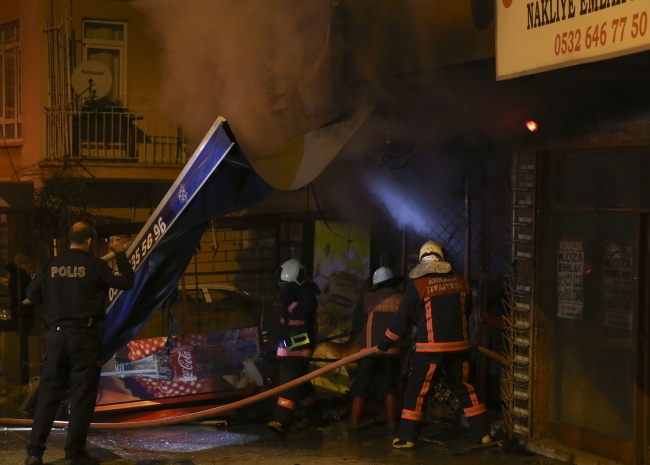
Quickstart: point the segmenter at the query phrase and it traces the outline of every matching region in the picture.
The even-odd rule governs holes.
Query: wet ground
[[[369,414],[365,421],[369,424],[357,435],[349,436],[347,432],[346,408],[339,405],[328,412],[330,418],[344,418],[330,421],[328,427],[303,430],[294,429],[283,439],[267,430],[263,413],[250,411],[239,417],[228,417],[229,427],[222,427],[211,422],[132,430],[91,430],[88,439],[88,452],[106,465],[210,465],[214,464],[247,465],[319,465],[339,464],[352,465],[391,464],[409,465],[438,463],[451,464],[549,465],[559,463],[539,456],[531,455],[524,449],[507,443],[503,446],[495,445],[486,448],[470,449],[474,445],[464,428],[450,419],[439,417],[427,423],[415,450],[403,451],[393,449],[391,445],[394,435],[383,426],[380,418]],[[30,428],[0,426],[0,465],[20,465],[24,461]],[[28,392],[25,386],[0,391],[0,417],[21,418],[20,405]],[[50,465],[63,464],[66,429],[54,429],[51,434],[44,460]]]
[[[210,464],[255,465],[260,462],[271,465],[310,465],[343,464],[347,465],[396,464],[408,465],[438,463],[451,464],[476,463],[487,464],[547,465],[558,463],[538,456],[525,454],[522,450],[506,451],[504,447],[494,446],[482,449],[468,450],[472,445],[465,433],[434,422],[423,433],[417,449],[410,451],[393,450],[391,446],[393,435],[380,426],[370,427],[356,436],[348,436],[345,421],[335,421],[327,428],[293,431],[283,439],[268,431],[263,422],[235,425],[225,428],[208,425],[184,425],[134,430],[92,431],[89,437],[88,452],[104,464],[117,465],[206,465]],[[12,428],[0,427],[0,464],[20,465],[25,457],[24,449],[29,435],[29,428]],[[44,459],[49,464],[61,464],[64,456],[65,429],[54,429]]]

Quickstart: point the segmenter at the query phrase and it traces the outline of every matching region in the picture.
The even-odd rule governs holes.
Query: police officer
[[[118,271],[112,270],[107,263],[89,254],[90,245],[96,235],[93,225],[84,221],[73,225],[69,232],[70,248],[62,256],[51,259],[37,274],[27,290],[27,298],[33,302],[43,300],[46,324],[49,328],[46,357],[43,364],[40,381],[38,398],[25,465],[41,465],[46,443],[58,408],[67,390],[70,398],[70,411],[65,452],[66,463],[72,465],[95,464],[100,463],[86,453],[86,437],[95,405],[101,368],[100,357],[104,327],[105,301],[109,288],[125,290],[131,289],[134,284],[134,273],[127,259],[123,246],[118,237],[110,237],[110,248],[115,254]]]
[[[413,370],[405,391],[401,419],[398,429],[398,437],[393,442],[393,448],[412,449],[417,440],[425,413],[425,402],[432,385],[433,376],[444,366],[449,384],[459,398],[460,403],[475,439],[483,443],[491,442],[490,430],[485,407],[469,377],[469,370],[471,344],[468,336],[467,321],[471,299],[469,283],[461,276],[453,272],[449,263],[445,262],[441,244],[429,240],[420,249],[420,264],[413,269],[409,275],[412,280],[407,287],[400,307],[377,348],[384,352],[393,343],[405,335],[412,322],[417,328],[415,353],[413,357]]]
[[[348,428],[348,433],[356,433],[360,427],[359,423],[365,402],[370,395],[371,389],[377,389],[380,394],[384,396],[387,422],[388,428],[392,431],[396,431],[398,411],[397,397],[399,393],[398,381],[400,374],[400,351],[396,348],[391,348],[386,353],[374,356],[369,356],[357,361],[357,372],[350,390],[353,397],[350,424]],[[361,349],[375,346],[382,338],[388,326],[399,307],[402,300],[402,294],[394,288],[401,282],[403,278],[396,278],[392,270],[387,267],[379,267],[373,275],[373,284],[371,288],[371,292],[365,295],[361,305],[356,308],[353,317],[353,331],[357,332],[360,327],[361,338],[360,343]]]
[[[278,299],[282,307],[281,313],[279,339],[277,354],[281,364],[280,384],[285,384],[308,373],[316,336],[316,315],[318,302],[316,297],[321,291],[315,283],[306,279],[305,267],[298,260],[292,259],[283,263],[276,273],[276,280],[281,289]],[[317,424],[323,421],[323,411],[310,381],[282,393],[277,402],[272,421],[268,423],[269,430],[281,436],[287,433],[293,421],[294,411],[298,406],[302,408],[309,423]]]

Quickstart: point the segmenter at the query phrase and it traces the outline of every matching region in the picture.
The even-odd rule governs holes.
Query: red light
[[[588,269],[584,272],[587,274],[590,274],[592,272],[592,268]]]
[[[531,132],[536,132],[538,128],[538,124],[535,122],[531,120],[532,121],[527,121],[526,124],[527,129]]]

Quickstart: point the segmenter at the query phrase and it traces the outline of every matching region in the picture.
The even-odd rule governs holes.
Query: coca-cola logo
[[[178,351],[178,363],[181,368],[182,374],[181,380],[190,380],[194,379],[193,372],[193,365],[192,356],[190,351]]]

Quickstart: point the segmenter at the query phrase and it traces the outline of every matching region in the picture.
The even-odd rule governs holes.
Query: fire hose
[[[331,371],[370,355],[378,353],[377,347],[365,348],[358,352],[305,375],[290,382],[244,399],[231,403],[192,413],[179,415],[162,419],[116,423],[91,423],[90,429],[131,429],[178,424],[210,417],[244,407],[268,398],[325,374]],[[11,426],[31,426],[34,420],[26,419],[0,418],[0,425]],[[507,363],[507,359],[489,350],[479,346],[478,351],[502,363]],[[69,423],[65,421],[55,421],[52,427],[65,428]]]
[[[244,399],[228,404],[192,413],[156,420],[137,421],[118,423],[91,423],[90,429],[129,429],[170,425],[183,423],[213,416],[244,407],[276,395],[281,392],[323,375],[331,371],[370,355],[378,353],[376,347],[363,349],[356,353],[305,375],[290,382]],[[34,420],[22,419],[0,418],[0,425],[23,426],[31,426]],[[60,421],[55,421],[53,427],[63,428],[68,426],[68,422]]]

